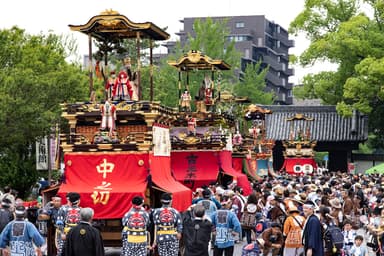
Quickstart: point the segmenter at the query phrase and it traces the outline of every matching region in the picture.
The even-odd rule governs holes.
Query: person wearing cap
[[[184,256],[209,256],[208,248],[211,237],[212,224],[210,220],[205,217],[205,209],[203,205],[196,205],[187,210],[183,216],[183,243],[185,247]]]
[[[60,207],[57,217],[56,224],[57,229],[56,230],[57,255],[58,256],[62,256],[63,250],[64,242],[66,238],[66,234],[70,231],[71,228],[77,225],[80,221],[80,194],[76,192],[69,192],[66,196],[67,200],[67,204]]]
[[[214,227],[213,229],[215,234],[214,247],[214,256],[222,256],[224,252],[225,256],[232,256],[234,252],[234,247],[235,241],[239,236],[242,232],[240,222],[235,213],[231,210],[232,206],[232,200],[227,196],[223,196],[222,203],[222,208],[216,211],[212,216],[212,223]]]
[[[304,227],[302,240],[304,247],[304,256],[324,256],[324,249],[322,231],[322,225],[319,219],[315,214],[315,210],[316,204],[312,201],[309,200],[304,203],[303,208],[304,213],[306,220]]]
[[[80,209],[80,223],[75,227],[70,230],[67,237],[64,249],[64,256],[104,256],[105,254],[103,242],[100,231],[91,225],[92,220],[94,215],[94,210],[88,207]]]
[[[301,216],[298,208],[291,201],[288,206],[288,214],[289,214],[284,223],[283,230],[283,235],[285,238],[284,252],[284,256],[298,256],[305,251],[302,244],[302,235],[301,235],[304,225],[305,221],[305,217]]]
[[[159,256],[171,256],[178,255],[179,247],[179,241],[181,237],[183,227],[180,213],[175,209],[171,207],[172,201],[172,197],[170,193],[163,193],[161,199],[162,207],[154,210],[153,215],[153,219],[155,228],[154,233],[155,234],[154,243],[152,246],[154,249],[157,245]]]
[[[148,212],[146,212],[143,206],[144,202],[144,198],[140,196],[135,196],[132,200],[132,206],[130,210],[126,212],[122,219],[123,230],[122,233],[122,256],[146,256],[149,248],[149,243],[150,239],[148,229],[150,224],[150,220]]]
[[[335,225],[341,227],[342,229],[343,218],[344,218],[342,210],[342,205],[339,198],[334,198],[329,201],[331,208],[331,214],[330,214],[334,219]]]
[[[44,239],[39,233],[36,227],[32,223],[25,220],[26,212],[26,208],[23,206],[17,206],[15,209],[15,213],[16,219],[7,224],[0,236],[0,247],[4,255],[9,255],[38,256],[42,256],[41,246],[45,243]],[[5,248],[9,245],[9,251]]]

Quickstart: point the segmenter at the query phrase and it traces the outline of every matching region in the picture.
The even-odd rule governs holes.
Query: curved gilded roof
[[[156,40],[165,40],[169,39],[170,35],[166,32],[158,27],[154,24],[150,22],[140,23],[135,23],[129,20],[126,16],[122,15],[115,11],[111,10],[106,10],[99,15],[93,16],[86,24],[82,25],[69,25],[70,29],[74,31],[78,31],[91,36],[97,39],[102,41],[109,38],[137,38],[137,32],[140,32],[140,38],[146,38]]]
[[[190,51],[182,57],[177,61],[168,61],[168,64],[177,68],[179,68],[183,71],[196,70],[211,70],[217,68],[215,69],[224,70],[230,70],[231,66],[222,60],[214,60],[198,51]]]

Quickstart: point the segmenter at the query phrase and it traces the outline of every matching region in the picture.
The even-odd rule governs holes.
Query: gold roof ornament
[[[301,113],[296,113],[294,116],[286,118],[287,121],[302,120],[308,121],[312,121],[315,119],[312,117],[308,117]]]
[[[254,113],[258,112],[264,114],[271,114],[272,112],[271,110],[263,108],[254,104],[250,104],[246,109],[246,113]]]
[[[116,11],[111,9],[106,9],[106,10],[101,12],[100,15],[119,15],[119,12]]]
[[[140,23],[136,23],[129,20],[126,16],[122,15],[118,12],[111,9],[107,9],[100,14],[92,17],[86,24],[80,25],[69,25],[70,29],[74,31],[78,31],[91,36],[99,40],[103,41],[108,39],[119,38],[137,38],[137,33],[139,33],[141,38],[146,38],[156,40],[165,40],[169,39],[170,35],[166,32],[158,27],[154,24],[150,22]]]
[[[231,66],[222,60],[215,60],[205,55],[199,51],[193,50],[191,50],[177,61],[168,61],[168,64],[177,68],[178,68],[183,71],[196,70],[212,70],[216,69],[221,70],[230,70]]]

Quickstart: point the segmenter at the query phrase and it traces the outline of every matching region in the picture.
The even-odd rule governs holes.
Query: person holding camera
[[[265,256],[269,255],[270,252],[272,252],[272,256],[276,256],[279,255],[280,250],[283,245],[284,241],[282,232],[282,228],[280,224],[276,222],[272,222],[274,223],[271,223],[271,227],[265,230],[262,234],[262,238],[264,242],[263,249],[263,255]]]

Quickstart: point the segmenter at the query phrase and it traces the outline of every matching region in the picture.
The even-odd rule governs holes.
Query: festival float
[[[143,196],[148,204],[158,208],[160,194],[164,192],[173,193],[173,206],[183,212],[191,203],[192,193],[190,189],[174,179],[171,173],[170,162],[171,143],[169,133],[169,129],[178,115],[178,111],[153,101],[153,79],[151,71],[149,81],[150,100],[142,100],[141,67],[141,41],[149,40],[149,66],[153,65],[153,42],[169,39],[169,34],[150,22],[136,23],[115,11],[109,10],[93,17],[84,25],[69,25],[71,30],[81,32],[88,36],[89,44],[89,62],[91,67],[96,68],[96,72],[102,72],[104,86],[101,100],[96,97],[98,92],[94,87],[95,78],[92,69],[89,73],[90,100],[86,102],[66,103],[62,105],[62,115],[68,122],[68,133],[61,135],[61,149],[64,166],[64,178],[57,190],[49,189],[44,197],[48,199],[57,192],[66,204],[65,194],[69,192],[78,192],[81,196],[81,206],[94,208],[94,225],[99,227],[106,246],[121,246],[121,217],[130,209],[132,197],[139,195]],[[108,61],[112,44],[122,45],[123,40],[133,40],[136,44],[136,55],[125,56],[121,58],[122,64],[119,71]],[[104,61],[98,61],[94,64],[92,47],[94,43],[98,45]],[[49,255],[53,255],[54,247],[50,242]],[[103,69],[98,65],[103,64]]]
[[[307,175],[314,175],[317,171],[317,166],[316,162],[314,158],[314,148],[316,145],[316,141],[311,139],[310,127],[311,123],[314,119],[299,113],[296,113],[295,115],[287,118],[285,121],[290,122],[290,126],[289,139],[282,142],[285,149],[284,153],[284,161],[283,165],[280,170],[280,174],[286,174],[298,176]]]
[[[240,170],[234,169],[234,164],[232,160],[232,150],[231,129],[234,125],[235,116],[227,112],[222,112],[217,107],[222,99],[220,90],[221,72],[230,70],[230,66],[222,60],[215,60],[198,51],[191,51],[186,54],[176,61],[169,61],[169,64],[177,69],[179,74],[179,80],[178,87],[180,100],[179,105],[180,111],[177,120],[173,122],[173,126],[171,129],[171,141],[172,145],[171,160],[172,173],[176,179],[193,190],[202,186],[217,182],[225,186],[234,182],[239,186],[243,188],[245,195],[251,194],[251,187],[246,175]],[[199,88],[190,88],[191,75],[204,74]],[[192,98],[190,94],[191,89],[195,89],[196,95]]]
[[[143,39],[149,41],[149,66],[153,70],[153,42],[167,40],[170,35],[151,22],[136,23],[115,11],[106,10],[82,25],[69,25],[70,29],[87,35],[89,44],[89,61],[90,65],[89,80],[90,99],[86,102],[66,103],[62,105],[62,117],[67,120],[67,133],[60,134],[60,148],[64,170],[62,183],[43,192],[45,201],[56,194],[62,197],[62,203],[66,205],[66,193],[77,192],[81,195],[81,207],[92,207],[95,212],[93,224],[99,227],[105,246],[121,246],[121,217],[130,209],[132,197],[140,195],[150,207],[159,207],[161,193],[170,192],[173,196],[173,207],[182,212],[192,204],[192,189],[225,179],[235,180],[249,195],[251,189],[247,176],[233,169],[230,133],[229,129],[235,124],[232,116],[221,112],[215,107],[220,100],[220,75],[216,79],[215,73],[231,69],[223,60],[214,60],[197,51],[191,51],[179,60],[168,63],[179,71],[179,109],[167,107],[153,100],[153,72],[149,72],[148,84],[142,85],[141,72],[141,46]],[[125,40],[133,40],[136,44],[136,56],[132,53],[121,57],[121,67],[115,66],[109,60],[113,45],[122,46]],[[200,89],[200,94],[193,98],[190,94],[189,75],[193,72],[204,72],[204,80]],[[54,229],[48,230],[48,255],[54,255]],[[102,96],[95,88],[95,82],[99,76],[103,82]],[[99,59],[94,63],[92,47],[95,43],[98,47]],[[142,92],[144,85],[149,91],[149,99],[143,99]]]
[[[275,176],[272,165],[272,150],[274,146],[274,141],[266,138],[266,134],[267,128],[265,124],[265,120],[266,116],[272,114],[272,111],[257,105],[251,104],[245,108],[243,117],[244,121],[243,129],[241,129],[238,121],[236,124],[236,130],[233,136],[233,153],[236,165],[243,168],[243,170],[251,180],[260,181],[267,176]]]

